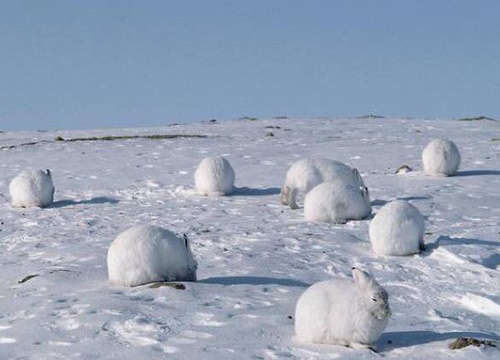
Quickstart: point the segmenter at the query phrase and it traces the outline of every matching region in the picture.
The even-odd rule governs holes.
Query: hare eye
[[[372,301],[377,302],[377,299],[376,298],[372,298]]]

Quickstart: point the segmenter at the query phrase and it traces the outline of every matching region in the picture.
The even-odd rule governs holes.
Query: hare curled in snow
[[[14,207],[45,207],[52,204],[55,190],[53,184],[50,170],[45,171],[32,169],[27,169],[23,171],[10,182],[9,189],[11,200],[11,205]]]
[[[148,283],[162,281],[196,281],[197,263],[194,259],[187,236],[181,238],[172,232],[157,226],[142,225],[133,227],[121,233],[112,243],[108,251],[107,258],[108,273],[109,279],[112,283],[129,286],[135,286]]]
[[[299,341],[311,343],[336,344],[357,348],[368,348],[376,341],[387,326],[391,312],[386,291],[369,273],[353,267],[352,273],[354,281],[338,278],[314,284],[301,295],[297,303],[295,313],[295,330]]]
[[[364,186],[363,180],[357,169],[353,169],[347,165],[341,162],[327,159],[317,158],[306,158],[297,161],[291,165],[287,172],[284,184],[281,190],[281,204],[290,206],[293,209],[297,209],[297,195],[301,193],[303,195],[307,194],[313,188],[323,182],[342,181],[356,184],[360,186]]]
[[[460,165],[461,157],[458,149],[453,142],[447,139],[433,139],[424,149],[422,155],[424,173],[431,176],[452,176],[457,174]]]
[[[224,157],[208,157],[203,159],[197,168],[195,174],[195,184],[198,193],[205,196],[218,196],[229,195],[233,190],[235,178],[235,173],[229,162]]]
[[[417,208],[406,201],[401,200],[397,200],[384,205],[377,213],[370,223],[369,228],[369,236],[374,252],[379,255],[393,255],[398,256],[411,255],[419,252],[425,249],[423,239],[425,227],[425,220]]]
[[[371,212],[371,205],[367,187],[341,181],[335,182],[325,182],[318,185],[309,192],[305,197],[304,210],[305,217],[307,221],[321,221],[339,223],[344,223],[349,220],[360,220],[366,218]]]

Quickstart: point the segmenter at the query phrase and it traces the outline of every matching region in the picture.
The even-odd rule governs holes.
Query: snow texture
[[[325,182],[318,185],[309,192],[305,197],[304,210],[305,217],[307,221],[321,221],[339,223],[344,223],[349,220],[361,220],[367,217],[371,212],[371,206],[368,191],[366,187],[340,181],[333,182]]]
[[[455,176],[459,168],[461,159],[459,151],[455,144],[451,141],[447,139],[434,139],[427,145],[423,151],[422,156],[424,171],[427,175],[434,176]]]
[[[408,202],[403,200],[397,200],[384,205],[377,213],[369,225],[369,236],[374,252],[379,255],[411,255],[419,252],[424,249],[424,242],[425,220],[417,208]]]
[[[188,239],[181,239],[171,232],[158,226],[141,225],[133,227],[120,234],[113,242],[108,251],[107,261],[109,280],[114,283],[129,286],[135,286],[152,282],[169,281],[196,281],[196,274],[197,264],[193,257]]]
[[[202,195],[209,196],[218,196],[229,195],[233,190],[235,178],[235,173],[229,162],[224,157],[207,157],[202,160],[195,172],[195,181],[197,192]]]
[[[45,207],[52,204],[55,190],[53,185],[50,170],[45,171],[32,169],[25,169],[11,181],[9,188],[11,199],[11,203],[13,207]]]
[[[353,169],[341,162],[322,158],[306,158],[297,161],[291,165],[286,174],[284,185],[282,186],[281,197],[282,204],[289,205],[293,209],[297,209],[297,195],[305,196],[308,192],[321,183],[326,182],[344,181],[348,183],[354,183],[364,187],[362,178],[357,169]]]
[[[403,119],[273,119],[206,122],[156,128],[0,133],[0,358],[8,360],[181,359],[227,360],[242,359],[381,359],[499,359],[499,348],[484,347],[450,350],[447,345],[461,336],[500,341],[500,154],[500,123],[492,121],[417,120]],[[360,171],[369,190],[374,213],[386,203],[399,198],[414,203],[426,219],[426,251],[411,257],[380,257],[372,253],[367,221],[350,221],[344,225],[305,221],[303,213],[280,204],[280,189],[289,165],[300,159],[332,156]],[[332,345],[312,345],[294,341],[294,310],[299,296],[312,284],[334,278],[350,278],[351,266],[358,264],[369,270],[389,294],[392,315],[385,331],[375,343],[378,353]],[[114,286],[108,282],[106,253],[113,239],[129,227],[146,224],[156,225],[188,236],[198,263],[197,282],[183,283],[187,289]],[[48,208],[12,208],[9,203],[9,181],[26,167],[51,168],[57,188],[57,200]],[[213,198],[175,191],[180,187],[193,187],[193,175],[201,158],[217,153],[227,158],[238,172],[238,185],[231,196]],[[421,151],[431,139],[448,137],[460,144],[462,167],[455,177],[427,177],[422,172]],[[55,137],[72,138],[157,134],[206,135],[206,138],[178,138],[163,140],[134,139],[109,141],[53,141]],[[416,170],[402,176],[394,173],[404,163]],[[273,137],[266,136],[272,126]]]
[[[358,348],[368,347],[376,341],[387,326],[391,312],[388,300],[388,294],[373,278],[370,274],[353,267],[353,277],[355,282],[345,279],[338,278],[316,283],[305,291],[298,300],[295,312],[295,328],[298,340],[305,342],[343,345]]]

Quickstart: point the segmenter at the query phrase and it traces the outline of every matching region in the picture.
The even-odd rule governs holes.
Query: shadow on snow
[[[91,199],[78,201],[72,200],[63,200],[57,201],[51,204],[48,208],[60,208],[68,206],[79,205],[103,204],[115,204],[119,202],[117,199],[106,197],[96,197]]]
[[[234,187],[233,192],[232,191],[231,196],[258,196],[275,195],[280,194],[281,189],[277,187],[262,188],[262,189],[243,187]]]
[[[474,176],[493,175],[500,175],[500,171],[498,170],[469,170],[465,171],[459,171],[455,176],[461,177],[470,176]]]
[[[427,196],[409,196],[405,197],[399,197],[394,200],[390,200],[392,201],[399,200],[409,201],[424,200],[428,200],[432,198],[433,197]],[[382,206],[390,202],[390,201],[380,199],[376,199],[372,201],[371,200],[371,205],[374,206]]]
[[[442,246],[451,245],[473,245],[495,247],[500,247],[500,242],[484,240],[469,238],[457,238],[444,235],[440,235],[434,242],[425,244],[425,251],[421,254],[424,256],[430,255],[433,251]],[[486,258],[482,259],[476,262],[488,268],[492,269],[496,269],[500,264],[500,254],[495,253]]]
[[[214,277],[203,279],[198,281],[198,283],[210,284],[231,285],[276,285],[287,286],[304,287],[308,287],[311,285],[297,280],[282,278],[259,277],[253,276],[228,276],[226,277]]]
[[[445,236],[447,235],[440,235],[434,243],[428,245],[434,245],[434,249],[441,245],[472,245],[489,246],[500,247],[500,242],[484,240],[469,238],[464,238]]]
[[[452,332],[440,333],[432,331],[401,331],[399,332],[387,332],[383,333],[377,342],[379,352],[389,351],[397,348],[428,344],[437,341],[454,340],[463,337],[474,338],[482,340],[487,340],[500,341],[500,336],[492,333],[472,332]]]

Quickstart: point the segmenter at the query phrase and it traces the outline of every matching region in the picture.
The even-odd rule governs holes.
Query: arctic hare
[[[427,145],[423,151],[422,156],[424,172],[425,174],[433,176],[452,176],[456,174],[460,165],[461,157],[458,149],[454,143],[447,139],[434,139]]]
[[[23,171],[11,181],[9,188],[11,199],[11,203],[13,207],[44,207],[52,204],[55,190],[53,184],[50,170],[43,171],[41,170],[28,169]]]
[[[196,281],[197,263],[192,254],[188,237],[180,238],[173,233],[160,227],[147,225],[133,227],[121,233],[112,243],[108,251],[107,261],[109,280],[114,283],[129,286],[134,286],[159,281]]]
[[[338,278],[317,283],[310,287],[302,294],[297,303],[295,313],[295,330],[299,340],[304,342],[342,345],[356,348],[366,348],[371,346],[379,337],[386,327],[391,313],[388,301],[388,295],[384,288],[368,273],[353,267],[352,271],[354,282],[347,279]]]
[[[362,178],[358,171],[341,162],[327,159],[317,158],[306,158],[297,161],[291,165],[287,172],[285,181],[281,191],[281,204],[288,205],[293,209],[299,208],[296,202],[298,193],[306,194],[317,185],[324,182],[340,181],[344,181],[348,183],[354,183],[360,186],[365,186]]]
[[[233,190],[235,178],[235,173],[229,162],[224,157],[207,157],[201,161],[195,173],[195,181],[197,192],[202,195],[209,196],[218,196],[229,195]]]
[[[370,223],[369,228],[369,236],[374,252],[380,255],[409,255],[417,253],[425,249],[423,240],[425,227],[425,220],[417,208],[406,201],[401,200],[397,200],[384,205],[377,213]]]
[[[368,190],[366,187],[340,181],[326,182],[320,184],[315,187],[306,195],[304,205],[304,212],[306,220],[311,221],[322,221],[340,223],[344,223],[349,220],[360,220],[366,218],[371,212],[371,207]]]

